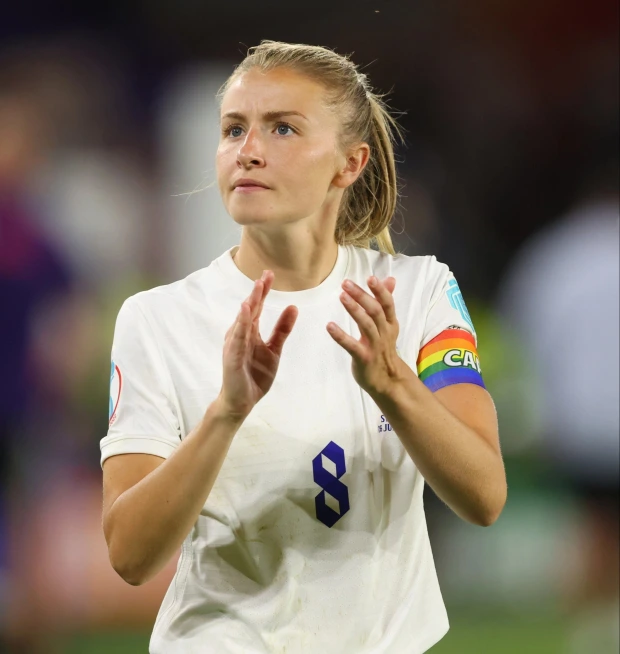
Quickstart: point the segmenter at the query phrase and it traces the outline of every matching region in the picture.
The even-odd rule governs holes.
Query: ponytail
[[[339,212],[336,228],[336,241],[341,244],[351,244],[358,247],[369,248],[374,240],[379,251],[394,255],[395,251],[390,234],[390,223],[397,207],[398,193],[396,169],[394,155],[394,143],[396,135],[401,138],[399,126],[389,113],[381,98],[369,91],[366,96],[368,118],[367,141],[370,147],[370,155],[366,167],[355,183],[346,189]]]

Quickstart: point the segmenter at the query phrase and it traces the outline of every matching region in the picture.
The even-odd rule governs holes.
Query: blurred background
[[[610,0],[468,0],[351,0],[292,3],[270,0],[215,3],[181,0],[75,2],[23,0],[3,7],[0,23],[0,561],[0,651],[23,653],[146,653],[153,621],[177,561],[144,587],[129,587],[111,569],[101,527],[100,440],[107,432],[110,347],[116,315],[124,299],[135,292],[183,278],[240,241],[238,227],[224,212],[214,181],[214,154],[219,134],[215,92],[250,46],[265,38],[324,45],[352,55],[399,113],[408,144],[398,152],[403,204],[393,223],[396,250],[409,255],[433,253],[455,271],[477,327],[484,376],[498,409],[509,487],[508,503],[498,522],[487,530],[461,522],[427,490],[425,498],[434,556],[453,628],[433,654],[605,654],[618,651],[618,380],[619,342],[618,143],[619,138],[618,3]]]

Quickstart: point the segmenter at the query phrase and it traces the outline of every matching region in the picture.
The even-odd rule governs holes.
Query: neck
[[[250,279],[255,280],[260,278],[264,270],[272,270],[274,274],[272,290],[291,292],[305,290],[318,286],[328,277],[335,265],[338,254],[338,246],[334,239],[315,240],[309,236],[300,243],[292,243],[282,239],[266,238],[250,232],[244,228],[239,246],[232,251],[233,259],[239,270]]]

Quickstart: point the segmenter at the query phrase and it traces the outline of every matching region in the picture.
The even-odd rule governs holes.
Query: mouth
[[[269,190],[269,187],[262,183],[256,180],[248,179],[242,179],[236,181],[233,185],[233,191],[243,193],[258,191]]]

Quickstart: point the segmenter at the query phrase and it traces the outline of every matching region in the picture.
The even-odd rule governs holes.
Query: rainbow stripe
[[[473,335],[463,329],[449,329],[442,332],[423,347],[419,354],[417,365],[418,375],[421,381],[433,392],[450,385],[462,383],[476,384],[484,388],[485,386],[481,375],[480,364]]]

